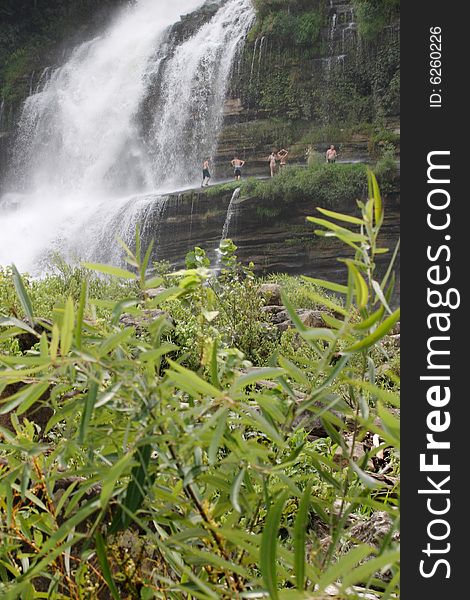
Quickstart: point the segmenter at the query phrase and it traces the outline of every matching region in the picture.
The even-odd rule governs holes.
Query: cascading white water
[[[229,239],[229,235],[230,227],[238,210],[236,202],[240,196],[241,188],[239,187],[234,190],[228,206],[226,216],[222,230],[221,237],[219,243],[219,248],[224,240]],[[216,251],[215,274],[219,272],[221,267],[221,254],[218,248]]]
[[[204,159],[212,157],[216,149],[217,140],[223,115],[223,106],[233,60],[254,18],[251,0],[229,0],[208,23],[203,26],[194,36],[176,48],[174,55],[165,66],[162,81],[162,103],[157,109],[150,139],[154,164],[153,168],[157,185],[172,188],[183,185],[193,185],[200,181],[201,166]]]
[[[241,188],[236,188],[233,193],[230,201],[228,207],[225,221],[222,230],[221,241],[228,238],[229,229],[236,212],[237,208],[235,202],[239,198],[240,194]]]
[[[214,16],[189,39],[174,48],[168,40],[170,28],[181,16],[199,8],[204,0],[174,0],[170,3],[153,0],[139,0],[117,17],[105,34],[76,48],[64,66],[49,74],[42,88],[28,98],[24,106],[9,181],[10,192],[0,202],[0,265],[14,262],[23,270],[37,271],[41,259],[51,250],[59,250],[66,258],[91,259],[116,262],[116,235],[129,241],[136,224],[150,214],[158,216],[165,204],[164,189],[189,185],[198,181],[202,158],[213,155],[222,118],[223,104],[232,62],[254,16],[250,0],[215,0],[220,6]],[[149,133],[144,135],[138,118],[152,83],[158,75],[161,80],[161,90],[152,107],[155,117]]]

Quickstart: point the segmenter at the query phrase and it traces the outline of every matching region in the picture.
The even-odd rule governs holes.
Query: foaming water
[[[199,183],[202,159],[213,157],[216,148],[230,72],[234,58],[254,18],[251,0],[231,0],[220,8],[217,14],[192,37],[179,46],[165,68],[162,83],[162,103],[155,115],[150,142],[156,184],[172,187]]]
[[[158,232],[158,219],[165,207],[167,191],[199,182],[200,162],[214,153],[222,119],[223,105],[232,63],[254,17],[250,0],[221,0],[216,14],[191,37],[179,44],[170,40],[171,26],[179,21],[180,17],[200,7],[204,0],[174,0],[170,3],[151,0],[139,0],[134,5],[121,12],[103,35],[76,48],[67,63],[49,75],[43,87],[25,101],[8,181],[9,193],[0,198],[0,264],[16,263],[20,269],[37,272],[43,268],[44,257],[52,250],[59,251],[67,260],[92,259],[115,263],[120,261],[116,236],[130,242],[137,223],[157,223],[152,235]],[[161,87],[152,107],[154,117],[149,132],[144,134],[139,116],[152,84],[158,75]]]

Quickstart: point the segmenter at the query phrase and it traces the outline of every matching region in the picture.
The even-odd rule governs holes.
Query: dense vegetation
[[[2,0],[0,7],[0,98],[12,103],[20,101],[28,95],[31,76],[36,72],[37,78],[45,67],[56,63],[58,51],[65,46],[69,47],[76,43],[83,37],[92,34],[101,27],[108,17],[110,8],[125,4],[125,0],[59,0]]]
[[[308,166],[288,167],[273,178],[265,180],[254,178],[249,178],[240,182],[232,182],[208,188],[206,193],[217,198],[223,191],[233,191],[239,186],[241,197],[254,198],[261,201],[268,200],[274,208],[281,210],[288,209],[289,205],[311,197],[315,203],[327,208],[338,210],[354,209],[357,198],[363,197],[367,189],[367,167],[363,164],[325,164],[323,154],[313,151],[310,156]],[[394,154],[394,148],[392,144],[381,151],[381,158],[374,167],[374,172],[382,188],[388,192],[396,191],[397,169]]]
[[[1,454],[0,459],[0,595],[7,600],[43,598],[183,599],[258,598],[287,599],[356,598],[367,589],[373,598],[396,598],[399,584],[398,517],[399,492],[398,353],[392,333],[400,314],[387,306],[393,289],[393,252],[390,270],[378,281],[374,259],[386,250],[376,244],[384,214],[376,180],[369,177],[369,201],[360,204],[357,217],[321,210],[322,215],[310,219],[321,236],[335,236],[356,253],[354,259],[345,259],[345,285],[309,279],[273,278],[283,289],[280,303],[291,326],[280,332],[269,315],[275,301],[250,270],[238,264],[231,241],[221,243],[221,270],[216,278],[202,249],[189,253],[185,271],[169,273],[160,264],[148,270],[151,248],[144,254],[137,235],[136,252],[127,251],[128,269],[91,264],[76,270],[57,263],[61,272],[38,282],[21,276],[14,268],[2,271],[0,299]],[[306,322],[296,308],[315,309],[316,324]]]
[[[309,51],[319,50],[319,44],[321,27],[325,25],[326,19],[326,5],[324,0],[292,0],[287,3],[282,0],[255,0],[254,4],[257,10],[258,18],[256,23],[250,34],[253,40],[257,36],[272,35],[283,45],[289,46],[293,43]]]

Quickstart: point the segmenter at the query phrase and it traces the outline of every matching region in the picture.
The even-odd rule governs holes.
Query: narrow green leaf
[[[314,278],[306,276],[302,276],[302,279],[306,281],[314,284],[325,289],[344,294],[348,293],[347,292],[347,286],[328,281],[321,279]]]
[[[60,341],[60,345],[61,355],[65,356],[69,353],[72,343],[74,327],[74,307],[72,298],[69,296],[66,302],[65,306],[64,315],[62,323]]]
[[[217,453],[222,439],[227,426],[227,418],[229,413],[228,409],[223,409],[218,418],[217,424],[212,435],[208,453],[209,464],[214,465],[216,461],[217,457]]]
[[[80,351],[82,347],[82,333],[84,316],[86,304],[87,294],[87,282],[85,278],[82,282],[76,322],[75,329],[75,340],[76,346]]]
[[[48,390],[50,383],[46,381],[27,386],[26,390],[22,393],[20,395],[15,402],[18,407],[15,413],[19,416],[23,414],[40,399],[43,394]],[[5,404],[0,411],[0,414],[4,414],[13,410],[13,407]]]
[[[367,348],[373,345],[387,334],[393,327],[397,323],[400,318],[400,309],[398,309],[378,326],[376,330],[368,336],[356,343],[351,346],[344,351],[347,353],[356,352]]]
[[[95,380],[91,380],[89,386],[88,394],[85,399],[85,403],[83,411],[82,416],[79,433],[79,443],[83,444],[86,439],[88,430],[89,423],[92,417],[97,397],[98,389],[98,384]]]
[[[190,370],[169,359],[167,359],[174,371],[167,371],[168,376],[172,379],[184,390],[191,394],[195,393],[198,394],[211,396],[215,398],[219,397],[221,395],[221,391],[213,386],[197,375],[197,374]]]
[[[32,305],[31,301],[27,292],[22,278],[19,272],[14,264],[11,266],[13,274],[13,280],[15,289],[21,304],[30,325],[33,326],[34,324],[34,317]]]
[[[82,263],[83,267],[87,268],[87,269],[96,271],[113,276],[126,279],[135,280],[137,275],[127,270],[121,268],[108,265],[93,263]]]
[[[121,598],[120,594],[112,576],[111,569],[107,557],[107,552],[104,540],[102,535],[100,532],[96,532],[95,536],[96,552],[101,568],[104,579],[107,585],[114,600],[120,600]]]
[[[230,500],[232,505],[237,512],[241,514],[243,512],[239,500],[240,490],[242,485],[245,474],[246,469],[242,468],[239,472],[236,478],[235,478],[231,487],[230,496]]]
[[[282,513],[288,495],[285,491],[270,508],[267,515],[262,535],[260,549],[259,564],[262,577],[271,598],[274,600],[279,600],[278,588],[277,569],[277,554],[278,536]]]
[[[284,369],[273,367],[252,367],[247,374],[242,375],[236,379],[233,385],[233,390],[239,390],[263,380],[270,380],[275,379],[285,374]]]
[[[362,544],[351,550],[330,567],[321,577],[319,583],[319,587],[320,591],[324,591],[326,587],[338,581],[341,577],[350,572],[352,568],[365,558],[375,552],[374,547]]]
[[[336,212],[319,207],[316,207],[318,211],[326,216],[342,221],[354,224],[360,225],[364,225],[364,221],[356,217]]]
[[[381,306],[380,308],[367,318],[360,322],[354,325],[354,329],[360,331],[367,330],[374,326],[382,317],[385,311],[385,307]]]
[[[301,497],[297,514],[294,525],[294,548],[296,585],[299,590],[305,589],[305,577],[306,533],[308,522],[308,513],[310,505],[311,487],[311,482],[306,487]]]

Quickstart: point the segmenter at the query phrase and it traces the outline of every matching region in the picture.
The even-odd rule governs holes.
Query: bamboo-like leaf
[[[13,317],[6,317],[0,316],[0,327],[12,327],[17,328],[23,331],[26,331],[39,338],[38,333],[30,326],[24,322],[20,320]],[[15,331],[15,335],[19,332]]]
[[[65,306],[64,315],[62,323],[60,341],[60,345],[61,355],[65,356],[69,353],[72,343],[74,327],[74,307],[72,298],[69,296],[66,302]]]
[[[101,508],[105,508],[111,497],[116,484],[122,474],[127,468],[133,460],[133,454],[129,453],[121,457],[111,468],[108,472],[103,482],[100,497]]]
[[[19,272],[14,264],[11,266],[13,274],[13,280],[15,289],[21,304],[30,325],[33,326],[34,324],[34,317],[32,305],[31,301],[27,292],[22,278]]]
[[[197,374],[190,370],[169,359],[168,362],[175,371],[167,371],[168,375],[176,382],[187,392],[193,394],[193,393],[215,397],[220,397],[221,391],[216,388],[197,375]]]
[[[348,293],[347,292],[347,286],[328,281],[321,279],[314,278],[306,276],[302,276],[302,279],[306,281],[314,284],[325,289],[344,294]]]
[[[356,296],[358,307],[360,309],[364,308],[367,304],[369,297],[369,293],[368,289],[367,284],[357,268],[353,261],[349,260],[345,260],[346,263],[353,279],[354,283]]]
[[[311,488],[311,482],[306,487],[301,497],[297,514],[294,525],[294,545],[295,567],[296,587],[300,590],[305,589],[305,583],[306,533],[308,522],[308,513],[310,504]]]
[[[369,329],[375,325],[382,317],[385,311],[385,307],[381,306],[380,308],[367,318],[360,322],[354,325],[354,330],[364,331]]]
[[[93,263],[88,263],[86,262],[81,265],[87,269],[100,272],[109,275],[116,277],[121,278],[132,280],[136,280],[136,274],[129,271],[121,268],[108,265]]]
[[[209,464],[214,465],[216,461],[217,455],[220,445],[222,439],[227,426],[227,419],[229,410],[223,409],[218,419],[217,424],[214,431],[212,435],[208,453]]]
[[[392,312],[389,306],[382,290],[379,283],[375,280],[372,281],[372,286],[378,298],[389,314],[393,313]]]
[[[356,352],[356,351],[363,350],[373,345],[387,334],[393,327],[397,323],[400,318],[400,309],[398,309],[384,321],[379,325],[375,331],[365,338],[354,344],[344,351],[347,353]]]
[[[248,373],[242,375],[235,380],[233,387],[234,390],[239,390],[256,383],[261,380],[268,380],[275,379],[285,374],[284,369],[273,367],[259,367],[257,368],[251,368]]]
[[[121,509],[117,512],[109,530],[111,534],[120,530],[125,529],[131,524],[131,514],[135,514],[140,507],[143,501],[150,483],[148,472],[149,463],[152,449],[150,444],[145,444],[144,446],[137,448],[134,457],[138,464],[131,470],[131,479],[128,485],[125,498],[123,504],[126,510]]]
[[[383,206],[380,192],[377,180],[375,175],[370,169],[367,174],[371,181],[372,192],[372,196],[374,200],[374,214],[376,227],[381,227],[383,220]]]
[[[315,224],[320,225],[331,231],[336,234],[343,236],[351,241],[354,241],[366,243],[367,239],[365,235],[354,232],[346,228],[337,225],[326,220],[314,217],[307,217],[307,220]]]
[[[285,491],[275,502],[268,511],[261,539],[259,562],[261,574],[270,596],[274,600],[278,600],[279,596],[278,591],[277,566],[277,554],[278,536],[282,513],[288,495]]]
[[[107,552],[104,540],[102,535],[100,532],[96,532],[95,536],[96,552],[102,571],[103,577],[114,600],[120,600],[121,596],[116,585],[112,576],[111,569],[107,557]]]
[[[163,277],[159,276],[156,276],[146,280],[144,288],[146,290],[159,287],[164,281]]]
[[[87,287],[88,289],[86,278],[82,282],[76,322],[75,327],[75,343],[78,350],[81,350],[82,346],[82,333],[84,316],[86,304],[87,294]]]
[[[381,569],[389,565],[392,565],[398,562],[400,558],[400,552],[396,551],[390,551],[369,560],[357,567],[343,578],[342,588],[345,590],[352,585],[361,583],[366,584],[368,579]]]
[[[88,393],[86,397],[80,426],[79,437],[79,443],[83,444],[86,439],[88,430],[89,423],[92,417],[97,397],[98,389],[98,384],[95,380],[90,381]]]
[[[398,441],[400,438],[400,423],[398,419],[388,410],[379,402],[378,405],[378,414],[381,420],[384,430],[392,436]]]
[[[6,403],[1,406],[0,414],[5,414],[12,411],[16,408],[16,414],[19,416],[23,414],[33,405],[37,402],[42,395],[46,392],[50,385],[48,381],[34,384],[28,386],[17,395],[12,400],[8,399]]]
[[[60,335],[60,331],[59,326],[55,322],[52,329],[52,337],[50,347],[50,355],[52,360],[55,361],[57,357],[57,354],[59,345]]]
[[[338,581],[341,577],[350,572],[355,565],[368,556],[376,552],[373,547],[362,544],[354,548],[332,565],[321,577],[319,583],[319,587],[320,591],[324,591],[329,585]]]
[[[241,485],[242,485],[246,470],[245,468],[242,468],[234,480],[231,487],[230,496],[230,500],[232,505],[237,512],[241,514],[243,512],[239,500]]]
[[[349,464],[351,468],[358,476],[360,480],[367,489],[376,489],[384,486],[383,484],[366,473],[353,461],[350,459]]]
[[[342,221],[354,224],[361,225],[365,225],[363,220],[353,216],[344,214],[318,207],[317,206],[317,210],[326,216]]]

